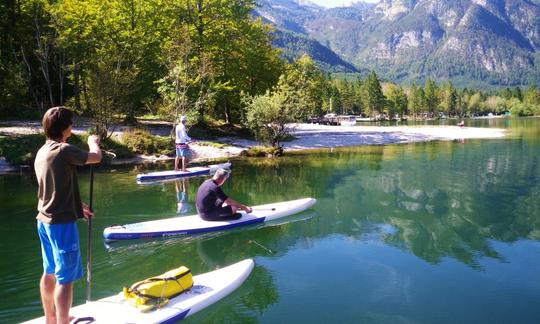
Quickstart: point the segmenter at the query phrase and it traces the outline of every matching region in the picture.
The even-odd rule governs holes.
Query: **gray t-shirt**
[[[39,187],[38,192],[38,214],[37,218],[46,223],[55,224],[67,223],[75,221],[79,218],[83,218],[83,211],[78,184],[76,166],[81,166],[85,164],[88,158],[88,153],[68,143],[61,143],[51,140],[47,140],[37,153],[34,165],[37,179]]]

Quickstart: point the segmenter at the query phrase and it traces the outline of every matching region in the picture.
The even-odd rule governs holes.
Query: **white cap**
[[[220,179],[224,179],[228,178],[230,174],[230,170],[225,169],[223,168],[219,168],[215,173],[213,177],[214,180]]]
[[[184,115],[183,114],[180,118],[180,121],[187,121],[187,117]]]

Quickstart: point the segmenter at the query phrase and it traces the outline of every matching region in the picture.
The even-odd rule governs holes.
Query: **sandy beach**
[[[367,145],[378,145],[420,142],[439,140],[480,139],[500,138],[505,136],[505,130],[494,128],[481,128],[450,126],[335,126],[312,124],[292,124],[288,126],[296,139],[282,143],[286,151],[304,150]],[[240,155],[242,151],[252,146],[261,145],[257,141],[228,137],[217,139],[217,142],[229,144],[221,149],[209,145],[205,145],[203,141],[189,145],[193,153],[191,162],[203,162],[218,159],[224,159]],[[19,134],[29,134],[41,132],[41,126],[39,122],[11,122],[5,125],[0,124],[0,134],[7,136]],[[131,159],[116,161],[116,163],[142,163],[169,160],[173,158],[169,156],[148,156],[142,155]],[[89,128],[86,125],[74,128],[74,133],[83,133]],[[160,127],[150,131],[156,135],[163,135],[164,129]],[[124,129],[120,129],[114,134],[119,137]],[[0,167],[9,167],[3,159]]]
[[[296,139],[283,143],[285,150],[305,150],[323,148],[369,145],[377,145],[421,142],[437,140],[482,139],[499,138],[505,136],[505,130],[494,128],[478,128],[451,126],[351,126],[347,127],[341,126],[333,126],[313,124],[295,124],[290,126],[291,132]],[[228,142],[235,146],[248,147],[258,143],[246,140],[236,140],[227,138],[222,140]]]

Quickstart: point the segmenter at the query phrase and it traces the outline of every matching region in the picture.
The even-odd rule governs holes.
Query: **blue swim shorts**
[[[41,244],[44,272],[48,274],[54,274],[58,283],[63,284],[71,283],[81,278],[83,274],[81,260],[79,239],[77,227],[75,222],[63,224],[47,224],[37,220],[37,228]]]
[[[176,150],[176,156],[179,157],[188,157],[189,153],[189,148],[188,150],[187,146],[183,148],[179,148],[177,145]]]

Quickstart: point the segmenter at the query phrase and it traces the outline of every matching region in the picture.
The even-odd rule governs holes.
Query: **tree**
[[[431,113],[435,112],[436,109],[439,103],[438,90],[436,83],[433,80],[429,79],[426,82],[424,87],[425,103],[427,110]]]
[[[289,133],[291,129],[287,127],[287,124],[302,120],[305,116],[305,110],[303,109],[302,100],[297,96],[298,92],[287,83],[284,76],[282,76],[276,89],[272,92],[268,91],[263,95],[257,95],[247,99],[246,111],[247,110],[245,123],[252,131],[258,139],[265,143],[274,147],[279,147],[281,142]]]
[[[457,96],[458,98],[457,92],[453,85],[451,81],[448,81],[443,87],[440,92],[441,98],[440,107],[441,105],[442,110],[446,112],[450,116],[456,114],[457,106]]]
[[[204,54],[194,55],[192,46],[189,38],[184,37],[185,33],[180,32],[168,47],[165,52],[164,59],[168,72],[166,76],[155,82],[159,85],[158,91],[162,98],[162,103],[159,110],[160,115],[171,121],[178,119],[182,115],[192,115],[191,119],[201,122],[202,114],[210,104],[215,94],[216,84],[213,83],[214,73],[211,68],[211,64]]]
[[[392,85],[388,93],[387,98],[387,102],[389,110],[389,114],[392,118],[396,114],[402,116],[406,113],[408,105],[408,100],[406,94],[401,86]]]
[[[229,1],[225,0],[187,0],[180,3],[179,23],[187,28],[189,36],[193,45],[195,58],[205,55],[214,74],[214,84],[210,83],[216,94],[215,106],[198,112],[202,114],[208,114],[214,117],[223,119],[228,123],[240,120],[242,112],[241,101],[241,93],[253,95],[263,93],[277,82],[283,66],[279,58],[279,52],[271,46],[269,31],[270,27],[262,23],[260,19],[253,20],[251,14],[255,4],[254,0]]]
[[[367,112],[371,117],[375,114],[383,111],[385,104],[385,98],[382,91],[381,85],[376,73],[372,71],[367,78],[364,84],[364,106]]]
[[[417,86],[416,82],[413,82],[413,83],[410,88],[409,92],[408,103],[408,111],[413,114],[413,118],[416,119],[419,114],[422,110],[422,106],[424,101],[424,97],[423,90]]]
[[[290,93],[294,93],[295,99],[301,107],[303,117],[318,115],[322,112],[322,99],[326,82],[324,76],[321,72],[315,65],[312,59],[307,55],[303,55],[287,68],[285,73],[280,78],[278,82],[278,88],[283,88],[285,83],[290,90]]]
[[[480,93],[478,92],[474,94],[469,98],[467,109],[468,108],[469,113],[475,114],[476,115],[481,108],[482,101],[482,97]]]
[[[536,86],[532,85],[525,92],[523,96],[523,102],[529,105],[540,105],[540,91]]]

